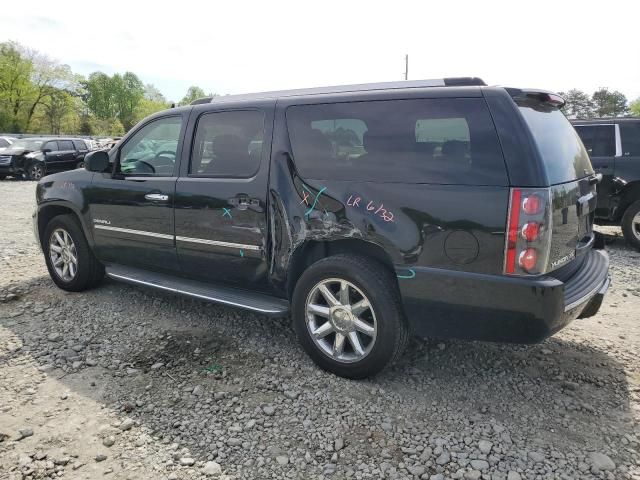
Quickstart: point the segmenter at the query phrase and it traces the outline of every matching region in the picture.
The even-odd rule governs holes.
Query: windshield
[[[594,173],[587,151],[575,130],[563,113],[557,108],[538,101],[526,99],[517,101],[519,108],[531,130],[543,161],[550,184],[566,183]]]
[[[43,140],[23,139],[19,139],[14,142],[11,146],[12,149],[16,149],[35,150],[39,149],[43,145]]]

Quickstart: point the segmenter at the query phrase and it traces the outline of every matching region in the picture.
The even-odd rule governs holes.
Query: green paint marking
[[[416,275],[415,271],[413,269],[409,269],[407,270],[411,273],[407,275],[397,275],[397,278],[402,279],[411,279],[415,277]]]

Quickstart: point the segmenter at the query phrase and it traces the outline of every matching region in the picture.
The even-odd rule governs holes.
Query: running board
[[[105,268],[107,276],[116,280],[136,285],[141,285],[192,297],[211,302],[232,306],[275,317],[286,316],[289,311],[289,304],[287,300],[258,293],[186,279],[170,275],[117,265],[110,265]]]

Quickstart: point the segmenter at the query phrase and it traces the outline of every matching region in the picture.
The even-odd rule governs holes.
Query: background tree
[[[584,119],[594,117],[594,105],[589,95],[581,90],[576,89],[572,89],[567,92],[560,92],[560,94],[566,101],[563,111],[568,118],[573,118]]]
[[[640,97],[639,97],[630,104],[629,107],[630,113],[635,116],[639,116],[640,118]]]
[[[598,117],[610,117],[622,115],[628,110],[626,97],[619,91],[610,91],[605,86],[593,93],[592,98],[591,98],[594,105],[594,114]]]
[[[14,42],[0,43],[0,130],[11,132],[21,132],[25,129],[26,112],[32,93],[31,77],[33,66],[30,60],[23,57],[20,50],[20,45]]]
[[[178,104],[182,106],[191,104],[193,101],[207,96],[202,88],[197,86],[192,86],[188,88],[186,95],[183,98]],[[214,95],[209,95],[212,96]]]

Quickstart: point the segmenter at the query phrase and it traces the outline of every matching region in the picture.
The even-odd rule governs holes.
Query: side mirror
[[[85,167],[86,170],[94,172],[104,172],[108,168],[109,164],[109,155],[104,151],[99,150],[87,153],[84,159]]]
[[[46,154],[51,152],[52,150],[50,148],[46,148],[41,151],[45,154]]]

